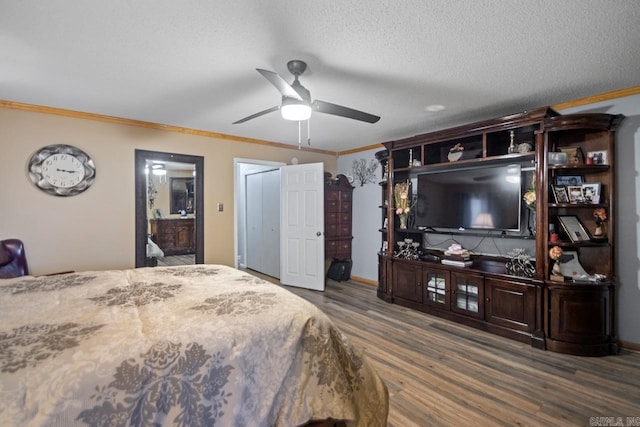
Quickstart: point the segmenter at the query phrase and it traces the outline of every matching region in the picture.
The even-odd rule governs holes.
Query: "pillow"
[[[0,245],[0,266],[3,266],[10,263],[13,259],[14,258],[11,252],[7,250],[4,246]]]

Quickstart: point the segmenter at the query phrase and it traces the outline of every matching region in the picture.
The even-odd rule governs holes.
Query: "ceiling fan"
[[[275,111],[280,110],[283,118],[288,120],[301,121],[307,120],[310,118],[312,111],[339,116],[351,119],[358,120],[370,123],[376,123],[381,117],[361,111],[319,100],[311,101],[310,93],[299,81],[298,77],[303,74],[308,65],[302,60],[292,60],[287,63],[287,68],[294,76],[294,81],[290,84],[275,72],[261,69],[256,70],[261,74],[275,86],[282,95],[282,104],[259,112],[246,117],[235,122],[232,124],[239,124]]]

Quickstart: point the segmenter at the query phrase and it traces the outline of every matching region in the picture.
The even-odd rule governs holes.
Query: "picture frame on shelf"
[[[383,223],[383,229],[387,229],[388,227],[388,219],[389,218],[385,217]]]
[[[586,229],[577,216],[573,215],[558,215],[557,217],[560,226],[570,239],[573,243],[589,241],[591,240],[590,236]]]
[[[560,204],[566,204],[570,203],[566,187],[563,185],[554,185],[552,187],[555,203]]]
[[[382,242],[382,254],[385,255],[387,254],[388,248],[388,243],[386,240]]]
[[[602,150],[600,151],[590,151],[587,153],[587,157],[593,159],[592,162],[595,165],[607,165],[608,163],[608,154],[606,150]]]
[[[598,182],[594,183],[582,183],[583,195],[586,203],[596,204],[600,203],[601,183]]]
[[[569,202],[572,204],[585,203],[585,200],[582,185],[576,185],[574,186],[567,186],[566,188],[568,196]]]
[[[566,165],[568,162],[568,158],[567,153],[563,152],[549,152],[548,155],[548,163],[551,165]]]
[[[567,154],[567,163],[574,165],[580,165],[584,164],[584,156],[582,151],[580,147],[564,147],[559,149],[560,151]]]
[[[563,186],[581,186],[584,182],[584,177],[579,175],[558,175],[555,179],[555,184]]]

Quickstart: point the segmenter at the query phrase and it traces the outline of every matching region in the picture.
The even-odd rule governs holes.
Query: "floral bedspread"
[[[387,388],[362,357],[319,309],[284,289],[240,271],[220,265],[189,266],[75,273],[44,277],[25,277],[0,281],[0,418],[5,426],[57,426],[85,425],[102,426],[297,426],[313,419],[349,420],[348,426],[386,426],[388,398]]]

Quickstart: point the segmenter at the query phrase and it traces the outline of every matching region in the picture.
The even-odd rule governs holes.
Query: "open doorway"
[[[204,263],[204,198],[203,183],[204,157],[198,156],[142,150],[135,150],[135,239],[136,267],[163,265],[200,264]]]
[[[250,159],[234,159],[234,166],[235,174],[234,178],[235,198],[235,239],[236,268],[248,268],[268,275],[275,278],[279,278],[279,230],[280,212],[279,195],[280,189],[279,168],[286,163],[265,161]]]

